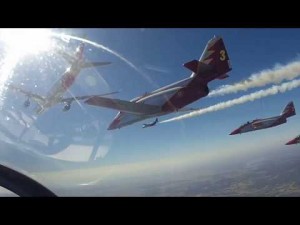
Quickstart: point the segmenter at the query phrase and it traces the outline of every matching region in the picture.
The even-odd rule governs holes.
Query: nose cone
[[[295,144],[298,142],[294,139],[286,143],[286,145],[290,145]]]
[[[241,133],[241,132],[240,128],[239,128],[235,130],[230,133],[230,135],[235,135]]]
[[[113,130],[119,128],[120,123],[120,119],[116,118],[118,119],[113,120],[113,122],[109,125],[108,130]]]

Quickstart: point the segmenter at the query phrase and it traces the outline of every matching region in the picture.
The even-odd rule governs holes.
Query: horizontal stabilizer
[[[187,68],[192,71],[192,72],[197,73],[198,67],[198,63],[200,62],[196,60],[192,60],[192,61],[185,63],[183,66]]]
[[[102,107],[109,108],[129,113],[135,114],[142,115],[146,114],[147,115],[161,112],[161,108],[160,106],[150,105],[148,104],[131,102],[117,99],[106,98],[97,96],[89,98],[84,102],[87,104]]]
[[[196,60],[192,60],[192,61],[185,63],[183,66],[187,68],[196,74],[203,73],[208,72],[206,71],[210,71],[212,70],[212,66],[206,64],[202,62]]]

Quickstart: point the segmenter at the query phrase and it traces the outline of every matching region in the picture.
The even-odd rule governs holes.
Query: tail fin
[[[289,117],[296,115],[296,114],[293,102],[292,101],[288,103],[287,106],[286,106],[281,114],[281,116],[285,116],[286,118]]]
[[[85,43],[83,42],[82,41],[76,49],[75,53],[75,57],[78,61],[78,59],[82,59],[83,58],[83,54],[85,46]]]
[[[184,66],[192,71],[197,75],[205,68],[209,68],[213,70],[216,74],[218,79],[224,79],[228,77],[227,72],[231,71],[231,67],[228,54],[226,49],[222,38],[220,37],[213,37],[207,44],[201,56],[199,61],[195,60],[189,62],[185,64],[184,65]]]

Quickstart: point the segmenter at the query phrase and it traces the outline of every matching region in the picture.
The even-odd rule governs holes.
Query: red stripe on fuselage
[[[66,72],[62,79],[62,85],[65,90],[69,88],[74,82],[76,77],[75,74],[74,74],[70,72]]]

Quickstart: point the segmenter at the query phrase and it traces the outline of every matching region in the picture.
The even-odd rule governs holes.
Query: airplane
[[[300,143],[300,135],[298,135],[298,136],[291,140],[286,143],[286,145],[289,145],[296,144]]]
[[[158,121],[157,117],[156,120],[154,122],[147,124],[143,124],[143,128],[151,127],[152,126],[156,125],[156,124]]]
[[[182,65],[193,72],[191,76],[187,78],[158,89],[151,92],[128,101],[117,99],[107,98],[96,96],[86,99],[84,103],[100,107],[104,107],[120,111],[109,126],[108,131],[130,125],[136,122],[155,117],[161,116],[175,112],[187,111],[194,110],[192,109],[183,108],[187,105],[195,101],[208,95],[209,92],[208,83],[216,79],[224,79],[228,77],[227,72],[231,71],[231,67],[228,55],[222,38],[214,36],[211,40],[209,40],[199,60],[193,60]]]
[[[264,129],[280,125],[287,122],[287,118],[292,116],[296,115],[296,114],[293,102],[291,100],[284,109],[282,113],[278,116],[262,119],[256,119],[241,126],[230,133],[230,135],[240,134],[242,133],[249,132],[257,130]]]
[[[85,44],[82,42],[77,48],[75,54],[71,55],[64,51],[58,49],[57,52],[59,54],[71,65],[63,74],[60,79],[55,82],[48,93],[46,97],[24,90],[23,89],[12,84],[5,85],[10,89],[20,92],[29,98],[24,102],[24,107],[26,108],[30,106],[30,99],[36,102],[38,106],[36,109],[36,113],[39,115],[45,112],[50,108],[55,105],[59,103],[65,104],[63,110],[64,111],[68,111],[70,108],[73,101],[82,100],[86,99],[94,95],[87,96],[83,96],[68,98],[63,98],[63,94],[71,87],[78,76],[81,70],[81,69],[107,65],[112,63],[110,62],[88,62],[84,60],[84,50]],[[96,95],[94,96],[101,96],[113,94],[118,92],[114,92],[101,95]]]

